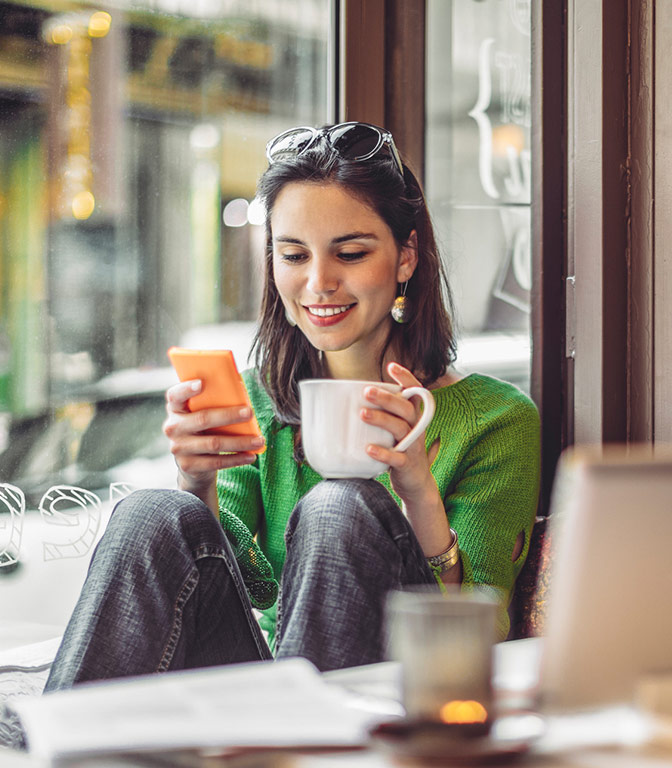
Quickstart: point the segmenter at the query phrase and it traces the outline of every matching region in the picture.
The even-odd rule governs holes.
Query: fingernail
[[[264,445],[265,441],[263,437],[254,437],[252,440],[252,445],[255,447],[260,447]]]
[[[242,418],[248,418],[251,416],[251,412],[249,407],[244,407],[239,410],[239,416]]]
[[[361,415],[363,419],[367,419],[367,420],[371,418],[371,411],[365,408],[361,410]]]
[[[201,387],[201,381],[199,380],[200,381],[195,381],[191,383],[191,390],[195,392],[196,392],[200,391]]]

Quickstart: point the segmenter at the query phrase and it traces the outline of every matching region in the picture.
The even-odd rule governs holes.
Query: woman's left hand
[[[403,502],[408,519],[425,554],[429,557],[445,552],[452,544],[453,538],[443,502],[430,468],[431,461],[425,448],[425,432],[403,453],[377,445],[368,446],[367,451],[372,457],[390,466],[391,485]],[[408,434],[420,417],[420,406],[394,393],[372,386],[365,390],[365,397],[381,409],[363,409],[362,418],[367,422],[383,428],[392,433],[396,444]],[[397,363],[390,363],[387,368],[389,375],[403,388],[423,386],[410,371]],[[449,569],[441,579],[446,582],[459,582],[461,578],[461,567]]]
[[[430,471],[430,463],[425,447],[424,431],[413,444],[403,453],[377,445],[368,446],[367,451],[369,455],[385,464],[390,466],[390,476],[392,487],[407,506],[412,506],[416,503],[426,503],[428,495],[432,490],[438,495],[438,490]],[[365,389],[365,398],[378,408],[363,409],[361,415],[364,421],[387,430],[392,434],[396,444],[409,433],[420,417],[420,405],[418,397],[408,400],[397,393],[392,393],[382,388],[372,386]],[[397,363],[390,363],[387,368],[388,373],[403,388],[423,386],[410,371]]]

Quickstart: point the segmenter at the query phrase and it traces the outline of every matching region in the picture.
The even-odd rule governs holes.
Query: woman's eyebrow
[[[359,239],[366,239],[379,240],[378,236],[374,233],[370,233],[357,231],[351,233],[345,234],[332,239],[332,244],[338,244],[352,240]]]
[[[331,240],[331,244],[338,244],[352,240],[360,239],[379,240],[378,236],[374,233],[370,233],[357,231],[355,232],[349,233],[336,237]],[[274,242],[302,245],[307,245],[304,241],[299,238],[293,237],[289,235],[280,235],[272,237]]]

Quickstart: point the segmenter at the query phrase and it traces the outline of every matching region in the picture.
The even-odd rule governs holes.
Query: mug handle
[[[406,399],[410,399],[414,396],[420,396],[423,402],[423,411],[418,421],[412,429],[392,450],[401,452],[405,451],[422,433],[431,421],[435,411],[435,402],[433,396],[430,391],[422,387],[416,387],[405,388],[400,394]]]

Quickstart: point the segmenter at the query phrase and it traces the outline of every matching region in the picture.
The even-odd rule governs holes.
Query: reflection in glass
[[[331,18],[330,0],[289,0],[280,5],[230,0],[219,2],[145,0],[112,8],[62,0],[50,3],[0,2],[0,481],[21,486],[32,511],[51,485],[66,483],[106,494],[110,483],[174,484],[174,471],[161,432],[164,388],[174,380],[167,366],[166,349],[189,335],[197,346],[200,327],[229,323],[217,335],[218,346],[236,346],[239,322],[254,323],[260,296],[264,214],[252,203],[257,179],[264,167],[266,139],[297,122],[318,125],[327,120],[327,49]]]
[[[257,178],[265,166],[266,139],[298,123],[319,125],[327,121],[327,55],[332,0],[284,0],[280,3],[237,0],[138,0],[102,7],[86,2],[20,0],[0,3],[0,600],[3,622],[15,644],[48,639],[61,633],[78,597],[91,553],[117,500],[139,487],[175,487],[176,469],[161,428],[165,415],[165,389],[176,380],[165,353],[171,344],[232,348],[240,368],[245,366],[260,298],[264,244],[263,211],[254,199]]]
[[[35,642],[59,635],[71,613],[85,577],[88,560],[116,501],[140,486],[175,486],[176,469],[161,429],[165,414],[165,389],[176,380],[165,354],[172,344],[233,348],[239,367],[245,366],[261,291],[263,247],[263,212],[254,197],[257,178],[264,168],[266,139],[297,123],[319,125],[327,120],[327,55],[331,0],[287,0],[277,4],[232,0],[148,0],[125,3],[124,10],[62,0],[42,2],[0,2],[0,601],[4,629],[14,644]]]
[[[529,320],[531,277],[531,179],[530,134],[531,0],[428,0],[428,19],[426,183],[428,198],[448,264],[457,307],[459,324],[464,338],[458,363],[465,370],[476,368],[510,380],[527,390],[529,386]]]

